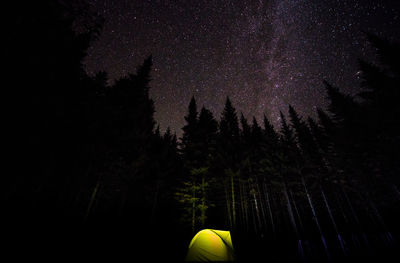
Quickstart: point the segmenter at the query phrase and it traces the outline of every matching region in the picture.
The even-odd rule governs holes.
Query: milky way
[[[169,126],[180,135],[190,98],[194,95],[199,105],[211,109],[218,119],[227,95],[230,97],[236,109],[248,118],[255,116],[258,120],[265,113],[276,127],[279,123],[279,111],[287,112],[287,104],[291,104],[303,115],[313,115],[316,107],[324,107],[326,103],[322,80],[327,80],[347,93],[354,94],[358,93],[357,72],[357,58],[375,61],[373,50],[368,44],[362,31],[371,32],[392,40],[399,40],[399,1],[339,0],[282,0],[278,1],[200,0],[90,0],[91,8],[105,19],[102,35],[90,48],[86,63],[89,74],[105,69],[113,80],[132,72],[148,55],[152,54],[154,63],[151,86],[151,95],[155,103],[157,121],[163,130]]]

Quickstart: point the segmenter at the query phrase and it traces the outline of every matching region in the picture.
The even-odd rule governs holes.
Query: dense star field
[[[243,1],[229,0],[148,0],[90,0],[91,8],[105,19],[104,28],[99,38],[90,48],[86,62],[88,73],[106,70],[113,80],[132,72],[149,54],[153,55],[154,69],[152,73],[151,96],[155,102],[156,118],[163,131],[168,126],[179,135],[184,124],[183,114],[193,94],[200,105],[204,105],[212,110],[216,116],[220,115],[226,96],[230,97],[235,107],[248,118],[255,116],[260,120],[264,112],[275,126],[279,126],[279,109],[286,113],[288,104],[292,104],[302,115],[314,115],[316,107],[324,107],[326,94],[321,81],[326,79],[346,93],[354,94],[358,92],[358,58],[374,61],[374,52],[366,40],[363,30],[394,40],[399,39],[399,34],[396,30],[400,20],[398,2],[389,0],[378,1],[364,0],[299,0],[265,1],[247,0]]]

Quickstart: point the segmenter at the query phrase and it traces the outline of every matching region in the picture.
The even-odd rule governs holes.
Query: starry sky
[[[150,95],[155,102],[155,118],[163,131],[168,126],[180,136],[190,99],[194,94],[199,107],[204,106],[212,110],[218,119],[228,95],[238,112],[242,112],[248,119],[254,116],[260,121],[264,113],[275,126],[279,126],[279,111],[287,112],[288,104],[292,104],[300,114],[314,116],[316,107],[325,107],[327,102],[322,80],[327,80],[348,94],[355,94],[359,91],[358,86],[359,77],[356,59],[361,58],[375,62],[374,50],[368,43],[362,31],[371,32],[391,40],[399,41],[400,1],[394,0],[218,0],[88,0],[92,10],[102,16],[105,20],[103,31],[99,38],[90,48],[85,63],[87,71],[91,74],[101,70],[107,71],[112,80],[133,72],[148,55],[153,54],[153,69]]]

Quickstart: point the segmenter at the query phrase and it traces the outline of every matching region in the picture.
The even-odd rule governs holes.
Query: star
[[[199,105],[207,107],[219,118],[226,96],[230,97],[234,106],[248,118],[256,117],[260,122],[265,114],[275,126],[279,127],[279,111],[286,113],[289,102],[302,115],[315,116],[315,107],[326,107],[325,92],[322,82],[325,78],[346,93],[354,94],[358,92],[357,58],[376,59],[373,48],[369,45],[362,30],[393,39],[399,39],[399,32],[396,27],[399,23],[399,10],[393,1],[367,1],[348,0],[338,1],[320,0],[240,1],[226,0],[212,1],[184,0],[147,1],[137,0],[88,0],[95,11],[104,16],[105,22],[102,33],[97,41],[93,43],[85,63],[89,74],[105,69],[113,80],[134,71],[148,55],[153,54],[154,64],[150,93],[155,103],[157,121],[164,131],[168,126],[179,135],[184,124],[184,116],[191,97],[195,95]]]

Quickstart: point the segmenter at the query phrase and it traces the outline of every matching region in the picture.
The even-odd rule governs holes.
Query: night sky
[[[322,80],[326,79],[346,93],[354,94],[358,92],[358,80],[357,57],[375,62],[373,49],[369,45],[362,31],[371,32],[391,40],[399,40],[400,4],[398,0],[371,1],[367,0],[289,0],[270,1],[248,0],[89,0],[92,9],[106,19],[102,34],[91,48],[86,61],[87,71],[91,73],[106,70],[112,80],[133,72],[149,54],[153,55],[153,67],[151,87],[151,96],[155,102],[155,117],[163,131],[168,126],[180,136],[191,95],[195,95],[199,108],[203,105],[212,110],[218,119],[228,95],[236,108],[248,118],[255,116],[260,120],[264,112],[276,127],[279,123],[279,110],[286,112],[289,102],[303,115],[313,115],[316,107],[324,107],[326,103]]]

